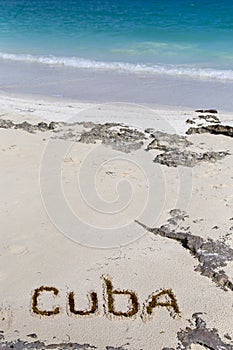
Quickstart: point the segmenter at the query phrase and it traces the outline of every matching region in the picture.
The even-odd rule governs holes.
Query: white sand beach
[[[127,103],[112,103],[96,104],[62,100],[25,97],[2,94],[0,100],[1,179],[0,296],[0,349],[9,349],[13,346],[18,349],[118,349],[131,350],[200,349],[228,350],[233,348],[232,317],[233,243],[232,239],[233,223],[232,130],[208,132],[210,125],[233,126],[233,114],[219,110],[215,112],[197,112],[192,108],[158,107]],[[200,133],[185,134],[191,128],[208,128]],[[216,107],[197,105],[195,109]]]

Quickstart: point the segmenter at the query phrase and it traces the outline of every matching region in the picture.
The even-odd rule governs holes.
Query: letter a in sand
[[[146,311],[150,316],[152,313],[154,308],[157,307],[167,307],[165,308],[170,309],[176,314],[180,314],[180,312],[178,304],[175,296],[172,290],[170,289],[165,289],[160,292],[156,294],[151,296],[150,301],[147,307],[146,306]],[[160,300],[159,299],[164,295],[166,300],[163,302]]]

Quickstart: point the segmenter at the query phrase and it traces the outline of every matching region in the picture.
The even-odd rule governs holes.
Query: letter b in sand
[[[108,312],[116,316],[131,317],[137,313],[138,312],[139,306],[138,300],[135,292],[126,290],[121,291],[119,290],[113,289],[113,285],[110,279],[104,276],[104,280],[106,285],[107,302],[108,308]],[[117,312],[115,309],[115,300],[114,296],[116,296],[117,295],[121,295],[128,296],[130,301],[130,306],[129,310],[124,312],[119,310]]]

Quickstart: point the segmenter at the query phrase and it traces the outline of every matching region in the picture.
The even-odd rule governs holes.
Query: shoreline
[[[181,63],[148,63],[140,61],[108,61],[110,60],[103,61],[92,58],[88,58],[72,56],[63,56],[45,55],[17,54],[0,52],[0,60],[7,62],[20,62],[25,64],[29,63],[40,64],[50,66],[64,67],[77,69],[81,69],[93,71],[113,72],[124,73],[152,75],[177,76],[200,80],[230,82],[233,80],[233,72],[229,65],[219,67],[213,67],[209,61],[209,68],[207,64],[197,66],[197,64]]]
[[[95,103],[118,102],[133,103],[151,105],[160,105],[181,108],[213,108],[220,109],[224,111],[233,111],[233,105],[232,98],[233,92],[233,82],[227,81],[216,81],[196,79],[192,79],[184,77],[175,77],[164,75],[159,75],[137,74],[92,70],[58,66],[0,60],[0,68],[2,72],[0,82],[0,89],[1,93],[8,94],[30,95],[34,98],[44,98],[61,100],[69,100],[87,103]]]

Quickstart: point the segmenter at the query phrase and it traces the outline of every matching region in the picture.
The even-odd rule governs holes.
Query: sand
[[[232,233],[233,221],[232,136],[202,134],[184,135],[190,125],[185,122],[188,118],[194,120],[191,126],[208,125],[193,109],[162,107],[155,109],[139,105],[118,103],[100,104],[88,104],[71,101],[39,100],[2,95],[0,106],[1,120],[10,120],[17,124],[25,120],[32,124],[40,122],[61,121],[74,124],[56,124],[55,129],[36,130],[32,133],[14,127],[0,128],[1,140],[1,185],[0,304],[0,328],[2,336],[0,348],[7,349],[12,345],[16,349],[32,348],[42,349],[49,348],[157,350],[168,349],[232,349],[232,294],[231,283],[233,278]],[[191,145],[184,147],[188,152],[229,152],[220,159],[201,161],[194,166],[167,166],[153,161],[163,150],[156,148],[144,151],[154,138],[155,130],[187,137]],[[198,235],[206,243],[210,238],[217,247],[212,253],[215,258],[221,255],[226,258],[225,265],[215,269],[216,276],[210,274],[207,266],[206,274],[195,269],[200,263],[197,255],[203,248],[198,248],[196,254],[178,240],[163,236],[163,232],[150,232],[149,228],[159,228],[165,224],[167,229],[190,234],[195,240]],[[110,141],[97,134],[87,134],[91,127],[76,122],[111,123],[124,123],[126,130],[133,130],[128,138],[120,131],[121,127],[112,125],[110,130],[119,132],[119,141],[115,133]],[[222,124],[232,125],[233,119],[232,114],[219,111],[217,115]],[[224,270],[227,280],[215,279],[220,270]],[[164,140],[160,139],[167,153],[169,145]],[[98,306],[91,299],[97,294]],[[184,146],[178,145],[178,149],[181,154]],[[134,220],[148,226],[147,230]],[[74,297],[74,310],[70,301]],[[143,132],[147,128],[152,128],[148,133]],[[135,128],[144,135],[135,133]],[[212,254],[207,248],[206,255]],[[78,142],[81,134],[83,142]]]

